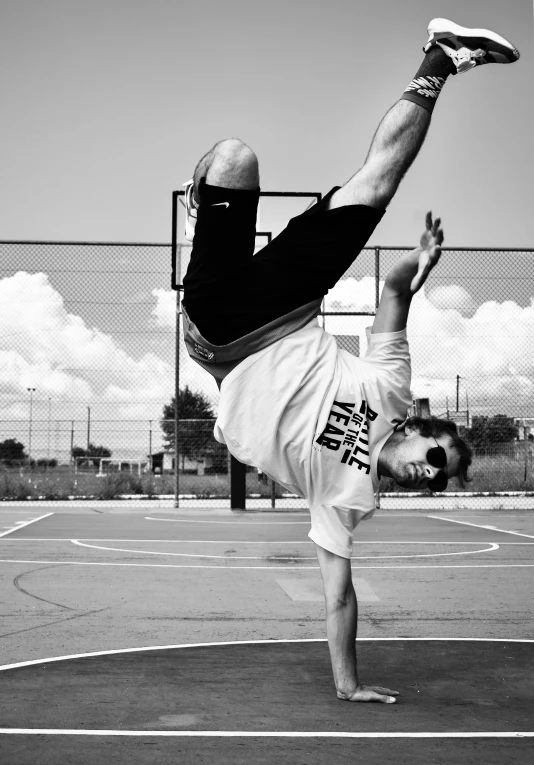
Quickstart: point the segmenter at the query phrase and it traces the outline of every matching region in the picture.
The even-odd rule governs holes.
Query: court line
[[[427,516],[430,518],[439,520],[446,521],[463,525],[467,525],[471,527],[480,528],[497,532],[514,535],[534,539],[534,535],[525,534],[508,530],[504,530],[494,526],[475,524],[448,518],[439,517],[435,516]]]
[[[79,561],[38,560],[0,559],[0,563],[21,564],[41,564],[116,567],[135,567],[158,568],[187,569],[212,569],[221,571],[230,570],[255,570],[260,571],[264,570],[277,571],[287,570],[296,571],[319,570],[319,566],[280,566],[276,565],[268,566],[241,566],[173,564],[135,563]],[[383,570],[424,569],[433,569],[438,570],[448,568],[462,569],[467,568],[496,568],[501,569],[534,567],[534,563],[530,564],[468,564],[408,565],[392,566],[388,565],[376,566],[350,566],[354,570],[365,570],[370,569]]]
[[[0,665],[0,672],[25,667],[83,658],[90,658],[131,653],[139,653],[147,651],[161,651],[165,650],[216,647],[286,644],[305,643],[327,643],[327,638],[295,638],[291,639],[265,639],[176,644],[124,648],[90,652],[37,659],[5,665]],[[454,642],[485,642],[508,643],[534,643],[534,638],[484,638],[462,637],[357,637],[357,643],[366,642]]]
[[[184,539],[152,539],[148,538],[136,539],[112,538],[78,538],[78,541],[91,542],[132,542],[178,544],[224,544],[229,545],[236,544],[259,544],[263,545],[276,544],[314,545],[314,542],[307,540],[282,540],[278,541],[264,540],[206,540]],[[382,541],[358,540],[353,544],[358,545],[448,545],[460,546],[461,545],[494,544],[486,540],[477,540],[468,542],[462,541],[412,541],[386,540]],[[46,541],[65,542],[72,542],[70,537],[55,538],[35,537],[16,537],[7,541],[12,542],[42,542]],[[534,542],[507,542],[500,541],[498,546],[534,546]]]
[[[107,547],[83,543],[76,539],[71,539],[72,543],[81,547],[92,549],[149,555],[162,555],[176,557],[199,558],[230,560],[264,560],[265,556],[242,556],[210,555],[202,553],[192,554],[169,552],[164,552],[145,550],[134,550],[121,548]],[[459,555],[470,555],[483,553],[499,549],[498,543],[487,543],[491,545],[486,549],[444,553],[401,555],[365,556],[352,556],[352,560],[363,560],[368,559],[372,560],[383,559],[398,558],[447,557]],[[309,557],[287,556],[271,556],[269,560],[316,560],[317,556]],[[148,539],[147,544],[151,543]]]
[[[17,522],[17,525],[7,531],[0,534],[0,538],[4,537],[10,534],[36,522],[43,519],[55,514],[52,512],[26,522]]]
[[[166,519],[147,516],[143,519],[161,522],[194,523],[205,524],[221,524],[244,525],[249,525],[253,526],[262,525],[309,525],[310,521],[280,521],[273,519],[273,521],[265,522],[259,521],[255,522],[247,521],[217,521],[207,520],[185,519]]]
[[[375,738],[398,739],[443,739],[498,738],[523,738],[534,737],[534,732],[393,732],[292,732],[240,731],[143,731],[68,729],[32,729],[0,728],[0,734],[11,735],[50,735],[144,737],[177,737],[244,738],[252,737],[259,738],[340,738],[360,739]]]

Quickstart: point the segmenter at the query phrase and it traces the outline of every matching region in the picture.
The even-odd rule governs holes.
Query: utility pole
[[[460,411],[459,410],[459,389],[460,377],[458,374],[456,377],[457,381],[456,390],[456,412]]]
[[[88,405],[87,410],[88,414],[87,419],[87,451],[89,451],[90,441],[90,431],[91,413],[91,409]]]
[[[46,470],[48,470],[50,459],[50,450],[51,428],[51,397],[48,397],[48,422],[47,445],[47,461]]]
[[[73,456],[74,440],[74,420],[72,420],[71,423],[71,429],[70,450],[70,461],[71,463],[75,463],[74,454]]]
[[[28,456],[29,464],[31,469],[31,463],[32,441],[32,422],[33,400],[33,394],[36,390],[36,388],[30,388],[26,388],[30,394],[30,400],[29,423],[29,435]]]

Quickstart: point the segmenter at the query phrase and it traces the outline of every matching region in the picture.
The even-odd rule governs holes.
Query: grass
[[[114,472],[98,477],[95,471],[82,471],[75,473],[68,465],[46,470],[22,468],[0,469],[0,499],[9,500],[43,499],[50,500],[64,500],[74,497],[89,497],[103,500],[116,498],[122,495],[142,495],[156,498],[161,495],[173,495],[175,490],[174,474],[166,474],[159,476],[148,473],[139,475],[126,472]],[[205,475],[188,474],[179,474],[179,495],[194,495],[200,498],[211,498],[230,497],[230,478],[229,474]],[[256,473],[247,473],[247,495],[271,496],[270,482],[265,484],[258,481]],[[277,485],[276,490],[277,497],[286,491]]]
[[[0,469],[0,499],[21,500],[31,499],[64,500],[73,497],[89,497],[102,500],[116,498],[122,495],[142,495],[156,498],[161,495],[174,495],[174,474],[158,476],[148,473],[140,475],[124,472],[113,472],[99,478],[95,472],[74,472],[68,465],[49,469],[7,468]],[[471,493],[490,492],[534,491],[534,466],[531,461],[527,466],[527,480],[525,481],[525,460],[506,456],[484,456],[474,459],[471,471],[472,481],[466,484],[464,491]],[[230,476],[226,474],[208,475],[179,474],[179,495],[193,495],[204,499],[230,497]],[[271,494],[270,482],[260,483],[255,472],[247,472],[247,494],[269,498]],[[380,491],[401,493],[405,491],[389,479],[382,482]],[[449,485],[451,491],[462,490],[454,479]],[[280,497],[286,491],[276,484],[276,496]]]

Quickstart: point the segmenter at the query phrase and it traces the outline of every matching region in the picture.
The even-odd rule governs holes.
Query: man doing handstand
[[[317,318],[324,295],[336,284],[366,244],[423,143],[438,96],[448,76],[488,63],[512,63],[520,54],[507,40],[488,30],[463,28],[445,19],[432,20],[422,65],[402,96],[380,122],[363,167],[343,186],[332,189],[322,201],[290,221],[286,229],[254,257],[256,214],[260,191],[257,156],[239,139],[219,141],[198,163],[192,180],[186,184],[186,236],[194,242],[184,285],[183,315],[185,340],[190,355],[214,376],[221,390],[215,436],[239,461],[255,467],[308,502],[311,515],[310,537],[315,543],[324,585],[328,641],[337,696],[344,700],[394,702],[398,692],[377,686],[363,685],[358,677],[356,655],[357,600],[352,582],[350,561],[355,526],[373,513],[380,477],[391,477],[402,487],[443,491],[450,477],[465,481],[472,456],[453,423],[436,419],[409,418],[411,369],[406,327],[411,300],[440,258],[443,231],[429,212],[419,248],[399,259],[386,278],[364,359],[339,349],[334,338],[319,326]]]

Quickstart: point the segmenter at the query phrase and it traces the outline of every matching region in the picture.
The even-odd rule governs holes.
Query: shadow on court
[[[402,693],[396,705],[350,703],[336,700],[326,641],[235,644],[154,649],[82,657],[9,669],[0,673],[1,729],[17,729],[19,735],[0,735],[1,760],[12,765],[35,763],[125,761],[133,763],[170,762],[202,762],[215,756],[220,763],[273,763],[282,760],[293,763],[397,762],[428,763],[523,761],[532,744],[532,738],[476,738],[469,734],[526,732],[532,730],[534,702],[533,643],[462,640],[399,640],[359,641],[359,656],[365,671],[364,682],[385,685]],[[427,734],[429,738],[387,738],[387,734]],[[444,733],[468,734],[465,739],[440,738]],[[288,737],[269,738],[268,733],[289,733]],[[96,735],[85,736],[82,732],[99,731]],[[251,736],[223,736],[229,732]]]

